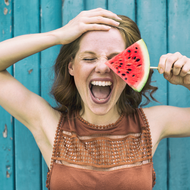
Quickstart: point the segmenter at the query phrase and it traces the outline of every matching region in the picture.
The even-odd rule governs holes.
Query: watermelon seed
[[[126,73],[129,74],[128,70]]]
[[[136,57],[132,58],[135,59],[136,59]]]
[[[130,59],[130,57],[127,58]]]
[[[129,53],[132,51],[128,50]]]
[[[137,51],[134,52],[137,53]]]
[[[120,65],[123,65],[123,63],[120,63]]]
[[[136,62],[140,61],[140,59],[136,59]]]
[[[143,65],[140,64],[138,65],[137,66],[137,67],[141,67]]]
[[[123,76],[125,76],[124,72],[122,75]]]
[[[136,46],[135,49],[138,49]]]
[[[120,73],[120,71],[117,72]]]
[[[127,78],[124,79],[127,80]]]
[[[133,69],[128,69],[126,70],[131,71]]]
[[[132,75],[133,78],[135,75]]]
[[[115,68],[118,69],[118,67]]]
[[[121,67],[121,65],[118,66]]]

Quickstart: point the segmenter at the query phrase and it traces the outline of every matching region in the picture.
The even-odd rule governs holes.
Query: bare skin
[[[81,13],[74,19],[65,26],[59,29],[46,33],[20,36],[0,43],[0,105],[29,129],[33,135],[41,151],[48,166],[50,166],[52,152],[55,133],[60,116],[60,113],[56,111],[41,97],[31,92],[9,74],[6,70],[9,66],[26,57],[50,47],[59,44],[66,44],[71,42],[87,31],[93,31],[84,36],[81,42],[81,48],[85,47],[85,40],[95,39],[94,31],[98,30],[100,38],[107,32],[107,37],[112,38],[116,35],[118,40],[123,40],[116,29],[112,29],[107,25],[118,26],[118,22],[104,17],[109,17],[118,19],[117,15],[109,11],[101,9],[96,9],[89,11],[85,11]],[[157,146],[161,139],[172,136],[179,137],[186,136],[190,136],[190,108],[178,108],[167,106],[155,106],[157,107],[145,108],[144,110],[150,125],[153,147],[153,154]],[[96,61],[90,64],[86,63],[88,74],[82,79],[80,73],[77,73],[75,68],[81,68],[82,60],[80,56],[84,49],[80,49],[75,60],[69,64],[69,71],[71,75],[84,82],[88,81],[92,78],[102,78],[109,77],[114,80],[114,89],[123,89],[125,85],[117,77],[104,63],[114,53],[118,53],[124,49],[122,43],[114,44],[115,49],[110,49],[105,39],[105,45],[103,48],[101,39],[101,43],[97,41],[97,45],[92,46],[96,49],[89,49],[94,53]],[[179,52],[175,54],[168,54],[162,56],[158,65],[160,74],[161,72],[170,83],[183,85],[190,90],[190,75],[186,75],[190,68],[190,59],[181,55]],[[120,91],[116,90],[111,97],[108,103],[96,109],[92,106],[92,102],[89,97],[85,95],[85,92],[81,91],[88,99],[85,105],[85,113],[81,116],[86,120],[95,124],[109,124],[115,122],[119,116],[115,107],[115,102],[119,97]],[[104,118],[101,123],[97,123],[95,117]],[[173,66],[173,76],[170,72]],[[114,31],[116,32],[113,36]]]

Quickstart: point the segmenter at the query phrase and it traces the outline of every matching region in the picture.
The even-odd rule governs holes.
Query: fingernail
[[[110,26],[106,26],[106,27],[109,31],[111,28]]]
[[[160,71],[160,75],[161,74],[163,73],[163,69],[161,67],[159,71]]]

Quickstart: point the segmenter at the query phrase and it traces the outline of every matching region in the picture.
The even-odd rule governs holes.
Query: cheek
[[[117,80],[119,85],[118,86],[119,89],[118,89],[121,93],[123,91],[126,86],[127,85],[125,81],[124,81],[118,76],[117,75]]]

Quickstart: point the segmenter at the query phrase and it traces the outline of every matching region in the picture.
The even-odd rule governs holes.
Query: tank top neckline
[[[79,120],[88,127],[92,129],[103,130],[113,128],[116,126],[117,126],[118,123],[120,123],[120,120],[121,122],[124,117],[124,114],[121,114],[117,121],[114,123],[113,123],[106,125],[98,125],[92,124],[81,117],[79,113],[77,113],[76,116],[78,120]]]

